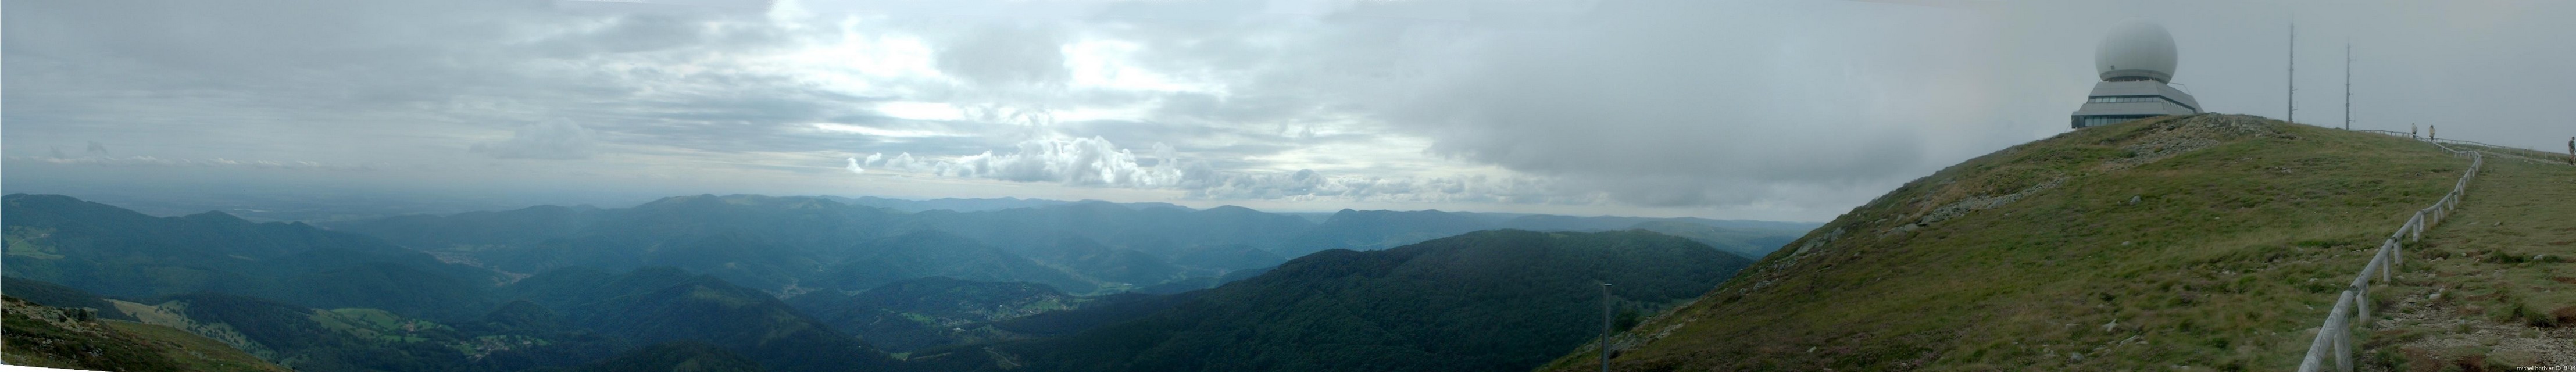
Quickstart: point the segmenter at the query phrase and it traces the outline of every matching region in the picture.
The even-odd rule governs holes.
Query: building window
[[[2080,128],[2114,124],[2145,118],[2157,116],[2158,115],[2103,115],[2101,116],[2083,116],[2075,117],[2075,127]]]

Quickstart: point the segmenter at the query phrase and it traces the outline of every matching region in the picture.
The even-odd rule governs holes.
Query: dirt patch
[[[2247,115],[2225,114],[2201,114],[2147,123],[2148,128],[2135,135],[2115,141],[2122,150],[2129,152],[2132,156],[2107,161],[2097,170],[2106,171],[2121,170],[2152,163],[2186,153],[2218,145],[2230,140],[2251,137],[2295,138],[2296,137],[2279,131],[2264,123],[2266,119]]]
[[[2405,370],[2425,370],[2425,366],[2453,365],[2467,371],[2492,370],[2495,365],[2535,366],[2576,365],[2576,331],[2576,327],[2541,328],[2519,323],[2501,323],[2485,319],[2476,312],[2464,314],[2460,305],[2447,301],[2421,301],[2426,294],[2418,293],[2409,297],[2406,304],[2391,307],[2395,312],[2373,323],[2372,329],[2399,329],[2410,328],[2429,330],[2423,338],[2398,344],[2411,361]],[[2569,324],[2564,320],[2576,320],[2576,305],[2555,310],[2552,315],[2561,317],[2561,324]],[[2383,370],[2377,365],[2363,370]],[[2439,361],[2447,363],[2425,363],[2429,361]]]
[[[1881,232],[1881,234],[1901,233],[1925,227],[1944,220],[1965,216],[1970,212],[1997,208],[2008,204],[2063,185],[2068,177],[2058,177],[2051,180],[2030,186],[2009,194],[1990,196],[1981,195],[1973,196],[1936,208],[1920,217],[1917,222],[1899,226]]]

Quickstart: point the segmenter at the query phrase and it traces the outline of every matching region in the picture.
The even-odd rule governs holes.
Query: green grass
[[[1625,342],[1642,342],[1613,359],[1616,368],[1636,370],[2277,370],[2294,368],[2340,288],[2365,264],[2378,240],[2443,194],[2466,167],[2467,160],[2406,139],[2298,125],[2242,116],[2204,115],[2158,119],[2079,130],[1983,156],[1919,179],[1852,211],[1763,260],[1693,304],[1656,317],[1619,337]],[[1938,219],[1944,206],[2019,192],[2053,182],[2009,204]],[[2211,146],[2151,161],[2167,151],[2148,145],[2186,137],[2211,138]],[[1599,355],[1587,350],[1559,359],[1550,369],[1587,369]],[[2254,134],[2209,128],[2254,127]]]
[[[277,356],[275,352],[253,341],[228,325],[220,323],[210,324],[202,324],[182,315],[186,306],[185,302],[175,301],[165,302],[159,305],[150,305],[111,299],[108,301],[115,307],[115,311],[127,314],[146,324],[182,330],[195,335],[223,343],[243,352],[265,360]]]
[[[2375,318],[2382,326],[2362,339],[2366,350],[2385,357],[2373,361],[2390,370],[2435,371],[2467,365],[2510,367],[2543,365],[2534,350],[2554,350],[2563,354],[2576,354],[2576,269],[2567,263],[2576,260],[2576,167],[2489,156],[2486,168],[2470,187],[2467,198],[2448,220],[2428,231],[2424,241],[2409,251],[2399,279],[2381,289],[2380,303],[2389,309]],[[2557,360],[2547,364],[2565,365],[2576,361]]]
[[[261,360],[221,342],[167,327],[108,319],[78,320],[70,318],[67,310],[39,306],[10,297],[6,306],[5,341],[0,341],[0,364],[70,369],[141,371],[285,371],[289,370]]]
[[[203,371],[288,371],[288,369],[269,363],[221,342],[169,327],[131,322],[109,320],[101,322],[116,329],[143,339],[159,341],[164,356],[183,363],[194,370]]]

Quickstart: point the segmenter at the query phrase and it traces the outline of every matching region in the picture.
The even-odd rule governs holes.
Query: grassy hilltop
[[[2163,118],[2078,130],[1978,157],[1914,181],[1848,213],[1765,258],[1694,303],[1653,318],[1614,337],[1614,370],[2282,370],[2294,368],[2341,288],[2366,262],[2380,239],[2445,193],[2469,163],[2430,144],[2384,135],[2319,128],[2242,115],[2206,114]],[[1597,348],[1584,347],[1553,362],[1550,370],[1596,369]],[[2562,218],[2576,207],[2563,195],[2553,200],[2523,200]],[[2557,310],[2569,296],[2525,295],[2526,309]],[[2469,188],[2467,212],[2497,192],[2483,177]],[[2568,228],[2533,248],[2568,255]],[[2520,276],[2530,288],[2566,284],[2545,281],[2554,271]],[[2475,249],[2432,249],[2421,254],[2477,255]],[[2490,257],[2541,254],[2515,248]],[[2489,173],[2518,172],[2537,167],[2500,167]]]

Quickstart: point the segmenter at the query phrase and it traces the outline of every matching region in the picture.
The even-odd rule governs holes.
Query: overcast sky
[[[2143,18],[2171,29],[2181,57],[2174,79],[2213,112],[2284,116],[2288,23],[2297,21],[2301,122],[2342,125],[2343,45],[2355,45],[2353,115],[2361,128],[2405,130],[2410,122],[2441,125],[2441,136],[2556,151],[2576,130],[2567,108],[2576,98],[2576,1],[1888,1],[1270,0],[1266,1],[916,0],[825,1],[655,0],[648,3],[573,1],[219,1],[13,0],[0,9],[0,179],[11,192],[69,193],[136,185],[215,190],[411,190],[526,195],[744,193],[902,197],[1019,197],[1243,205],[1266,210],[1425,209],[1823,221],[1942,166],[2063,131],[2094,81],[2094,44],[2119,20]]]

